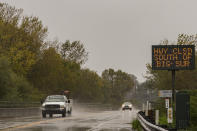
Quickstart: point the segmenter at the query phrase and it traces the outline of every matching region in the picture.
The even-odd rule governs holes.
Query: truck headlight
[[[42,105],[41,109],[44,110],[45,110],[45,105]]]
[[[60,105],[60,108],[64,108],[64,105]]]

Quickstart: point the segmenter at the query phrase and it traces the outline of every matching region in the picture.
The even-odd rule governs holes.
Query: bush
[[[140,122],[136,119],[132,121],[132,129],[136,130],[137,131],[142,131],[142,128]]]
[[[197,102],[196,104],[197,98],[197,90],[192,90],[187,92],[190,94],[190,122],[191,130],[194,131],[192,130],[197,130]]]

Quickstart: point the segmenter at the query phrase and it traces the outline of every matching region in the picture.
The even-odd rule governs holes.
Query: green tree
[[[37,62],[32,71],[32,77],[31,81],[33,82],[33,85],[44,93],[48,94],[53,93],[60,93],[60,91],[62,87],[64,84],[64,70],[63,60],[62,60],[60,55],[58,54],[54,48],[51,47],[43,51],[43,54],[41,59]]]
[[[35,63],[40,55],[40,49],[43,43],[46,36],[47,30],[47,28],[43,26],[41,21],[36,17],[34,17],[22,16],[22,9],[17,9],[14,7],[9,6],[8,4],[4,4],[0,3],[0,29],[1,27],[0,34],[0,49],[1,55],[4,55],[8,57],[11,63],[13,70],[13,71],[19,75],[26,75]]]
[[[83,69],[82,71],[81,69],[79,76],[77,80],[77,84],[75,90],[75,97],[77,97],[77,98],[89,101],[100,101],[100,102],[104,100],[104,97],[102,91],[103,86],[103,82],[101,78],[100,78],[96,72],[92,71],[91,71],[88,69]]]
[[[105,83],[111,87],[111,96],[109,97],[115,101],[120,101],[124,99],[125,94],[133,88],[134,84],[134,82],[136,78],[129,74],[125,72],[120,71],[122,70],[114,71],[114,69],[109,68],[111,69],[105,70],[104,70],[102,74],[102,78],[104,79]]]
[[[64,90],[70,90],[75,98],[93,101],[107,102],[112,101],[120,101],[126,92],[132,88],[134,84],[134,77],[120,70],[116,71],[113,69],[108,69],[103,72],[101,77],[95,72],[88,69],[82,69],[81,65],[85,63],[88,57],[88,53],[85,49],[84,45],[79,41],[70,42],[69,40],[61,44],[57,41],[50,42],[46,42],[47,29],[37,17],[23,15],[23,10],[7,5],[9,4],[0,3],[0,100],[18,100],[22,101],[33,100],[39,100],[40,98],[50,94],[58,94]]]
[[[83,43],[82,45],[80,41],[75,41],[71,43],[68,39],[66,42],[62,44],[61,48],[61,52],[60,50],[62,57],[66,60],[73,61],[80,64],[84,64],[86,62],[88,54],[85,49]]]
[[[19,21],[21,17],[21,15],[23,11],[22,9],[17,9],[14,7],[7,5],[9,4],[4,3],[0,3],[0,18],[1,22],[3,20],[6,24],[10,24],[14,26],[17,26],[19,23]]]
[[[15,93],[16,96],[17,94],[16,89],[14,89],[14,87],[15,75],[11,69],[10,64],[7,58],[5,57],[0,57],[0,99],[5,99],[5,98],[10,92]],[[15,92],[12,92],[13,91]]]
[[[17,76],[12,70],[10,64],[10,63],[6,57],[0,57],[0,100],[20,101],[30,100],[32,98],[33,92],[32,93],[33,89],[32,86],[29,84],[27,80],[22,77]]]

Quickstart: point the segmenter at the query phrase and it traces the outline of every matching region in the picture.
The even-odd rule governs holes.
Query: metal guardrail
[[[138,119],[141,125],[144,129],[146,131],[168,131],[170,130],[165,129],[151,123],[144,118],[143,117],[140,113],[140,111],[137,115],[137,119]]]

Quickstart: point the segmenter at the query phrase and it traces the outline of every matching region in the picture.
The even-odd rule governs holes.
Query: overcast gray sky
[[[5,2],[18,8],[24,8],[24,14],[29,15],[38,16],[42,20],[44,25],[48,27],[49,31],[48,39],[52,40],[56,38],[63,42],[66,40],[80,40],[85,46],[89,54],[89,58],[85,66],[95,71],[99,74],[105,69],[111,68],[120,69],[128,73],[136,75],[139,81],[144,81],[143,74],[145,74],[146,68],[146,63],[151,63],[151,44],[159,44],[160,41],[166,38],[172,41],[175,41],[179,33],[196,34],[197,26],[197,0],[0,0],[1,2]]]

